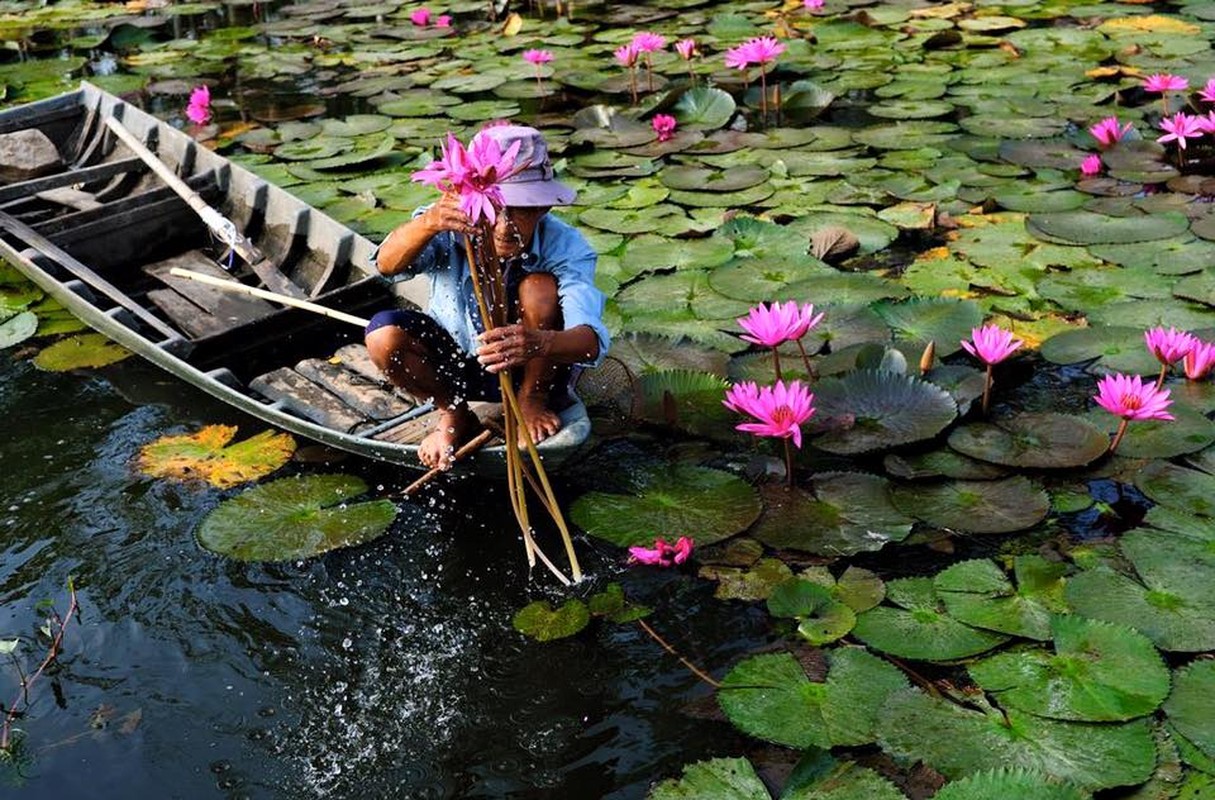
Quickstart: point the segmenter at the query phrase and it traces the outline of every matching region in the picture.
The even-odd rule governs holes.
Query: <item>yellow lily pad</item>
[[[283,466],[295,451],[296,443],[289,434],[267,430],[245,440],[228,445],[237,433],[237,426],[209,425],[192,434],[165,436],[143,447],[138,458],[138,468],[144,475],[181,480],[202,480],[218,488],[228,488],[263,477]]]
[[[1192,35],[1200,33],[1200,27],[1176,18],[1160,15],[1149,15],[1109,19],[1102,23],[1096,30],[1108,35],[1116,35],[1145,32],[1164,33],[1179,35]]]

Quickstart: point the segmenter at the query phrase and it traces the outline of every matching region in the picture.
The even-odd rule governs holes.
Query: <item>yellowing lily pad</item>
[[[202,480],[218,488],[228,488],[257,479],[276,470],[285,464],[295,451],[296,443],[290,435],[267,430],[234,444],[229,444],[237,432],[237,426],[210,425],[192,434],[165,436],[143,447],[138,458],[138,468],[144,475],[181,480]]]
[[[129,351],[98,333],[88,333],[59,341],[42,350],[34,359],[34,364],[41,369],[54,372],[65,372],[75,369],[94,368],[108,365],[124,359],[131,355]]]

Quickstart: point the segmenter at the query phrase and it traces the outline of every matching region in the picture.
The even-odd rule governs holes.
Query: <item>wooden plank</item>
[[[406,421],[375,436],[375,439],[392,442],[397,444],[416,445],[432,430],[440,415],[440,411],[434,411]],[[483,421],[488,419],[500,421],[502,416],[502,404],[482,401],[471,401],[468,407]]]
[[[369,420],[347,406],[336,396],[289,368],[284,367],[254,378],[249,385],[251,389],[272,400],[281,402],[284,408],[302,417],[334,430],[348,433],[370,424]]]
[[[221,321],[170,288],[149,290],[146,294],[146,299],[158,308],[193,340],[223,332],[229,328]]]
[[[85,168],[65,171],[57,174],[0,187],[0,202],[5,202],[52,189],[79,184],[89,183],[110,178],[120,174],[146,171],[146,167],[139,158],[128,158]]]
[[[103,204],[97,201],[91,193],[65,186],[56,188],[44,190],[35,195],[38,199],[81,211],[90,210],[100,208]]]
[[[170,275],[169,270],[178,267],[231,281],[232,276],[199,251],[191,250],[164,260],[143,266],[144,272],[157,278],[219,321],[220,329],[236,327],[272,313],[277,309],[264,300],[236,293],[196,281]]]
[[[418,401],[406,392],[396,387],[392,387],[386,377],[371,360],[365,345],[360,343],[353,343],[344,346],[335,351],[334,357],[339,359],[346,368],[383,387],[386,391],[390,390],[395,394],[414,405]]]
[[[296,371],[339,397],[349,406],[365,416],[378,421],[392,419],[409,411],[414,405],[362,375],[341,365],[318,359],[307,359],[296,364]]]

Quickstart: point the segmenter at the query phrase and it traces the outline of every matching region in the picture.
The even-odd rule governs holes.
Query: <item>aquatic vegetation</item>
[[[1110,452],[1116,450],[1123,437],[1128,423],[1133,420],[1160,420],[1171,421],[1175,418],[1167,410],[1172,403],[1169,397],[1170,391],[1145,384],[1140,377],[1115,374],[1098,380],[1098,394],[1093,398],[1102,408],[1121,419],[1118,431],[1110,445]]]
[[[971,339],[960,341],[961,347],[986,365],[986,378],[982,400],[982,411],[985,415],[988,411],[991,388],[993,383],[993,367],[1006,359],[1024,344],[1022,340],[1014,338],[1012,334],[995,325],[988,325],[981,328],[972,329]]]
[[[460,196],[460,209],[477,224],[483,220],[491,225],[496,221],[497,211],[505,204],[498,182],[515,171],[515,161],[521,142],[516,142],[504,152],[492,137],[477,137],[467,149],[454,135],[449,133],[445,144],[441,145],[441,155],[424,168],[413,173],[410,178],[416,182],[431,186],[442,192],[453,192]]]
[[[1196,341],[1183,358],[1184,371],[1188,380],[1195,381],[1203,380],[1215,364],[1215,343]]]
[[[263,477],[280,468],[290,459],[296,448],[295,440],[289,434],[267,430],[239,442],[231,443],[238,430],[236,426],[209,425],[194,433],[165,436],[141,447],[136,467],[145,475],[182,481],[200,480],[218,488],[229,488]]]
[[[61,615],[50,600],[40,604],[47,614],[39,630],[47,641],[46,650],[33,668],[21,666],[21,657],[16,654],[22,646],[22,638],[0,639],[0,655],[7,655],[16,669],[19,686],[16,696],[3,709],[3,718],[0,722],[0,760],[10,760],[18,755],[19,737],[15,723],[24,716],[31,703],[30,690],[48,670],[55,665],[61,651],[66,630],[79,608],[74,581],[70,576],[67,581],[68,606]]]
[[[530,49],[523,52],[522,57],[526,61],[534,65],[538,89],[541,94],[544,94],[541,69],[542,65],[552,62],[554,58],[553,52],[546,50],[534,49]]]
[[[131,352],[98,333],[86,333],[58,340],[40,351],[34,358],[34,364],[41,369],[53,372],[64,372],[79,369],[103,367],[120,361],[130,356]]]

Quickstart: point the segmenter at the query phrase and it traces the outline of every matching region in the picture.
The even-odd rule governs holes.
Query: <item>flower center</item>
[[[788,405],[780,405],[773,411],[772,418],[773,422],[783,427],[788,426],[795,423],[795,416],[793,411]]]

